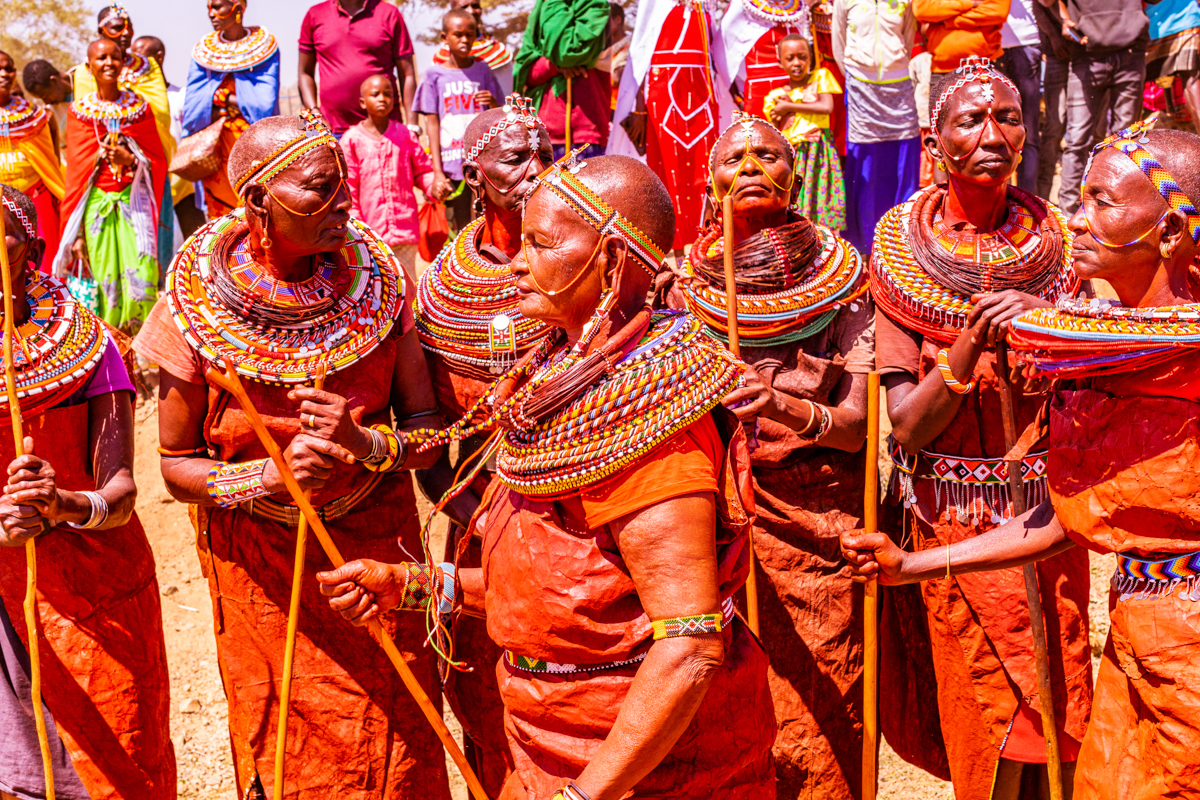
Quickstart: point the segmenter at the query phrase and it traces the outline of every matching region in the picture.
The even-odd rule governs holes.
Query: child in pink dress
[[[386,75],[376,75],[363,81],[360,102],[368,117],[347,130],[340,141],[348,166],[347,185],[352,195],[352,214],[367,224],[390,246],[405,269],[409,280],[414,282],[419,231],[415,187],[419,186],[428,199],[441,200],[451,192],[451,186],[445,179],[436,180],[432,161],[412,132],[406,126],[389,118],[394,103],[393,88]]]

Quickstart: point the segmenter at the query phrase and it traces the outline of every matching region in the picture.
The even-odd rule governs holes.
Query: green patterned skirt
[[[806,217],[835,231],[840,231],[846,227],[846,207],[843,177],[840,161],[829,130],[825,129],[817,140],[801,142],[795,145],[797,153],[796,179],[800,184],[800,190],[793,208]]]

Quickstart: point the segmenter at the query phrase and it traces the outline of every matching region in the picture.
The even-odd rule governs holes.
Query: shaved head
[[[670,252],[675,232],[675,214],[670,195],[662,181],[650,168],[638,160],[626,156],[610,155],[587,159],[586,166],[577,173],[577,177],[589,188],[646,234],[661,252]]]

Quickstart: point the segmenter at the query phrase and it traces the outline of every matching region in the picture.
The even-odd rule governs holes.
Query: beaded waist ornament
[[[951,344],[965,327],[973,293],[1016,289],[1052,302],[1078,292],[1079,282],[1070,264],[1070,234],[1059,209],[1020,189],[1010,185],[1007,220],[997,231],[982,234],[957,230],[940,222],[940,209],[948,192],[944,186],[931,186],[916,193],[905,203],[888,211],[878,224],[871,262],[871,290],[876,303],[893,320],[941,344]]]
[[[278,51],[278,45],[275,37],[265,28],[254,26],[247,28],[248,34],[242,39],[235,41],[226,41],[220,31],[213,31],[202,38],[194,47],[192,53],[193,60],[203,68],[217,72],[234,72],[250,69],[264,63]]]
[[[778,228],[771,228],[735,248],[739,338],[749,346],[768,347],[798,341],[815,335],[830,324],[844,305],[858,311],[856,300],[868,290],[868,273],[857,250],[826,228],[803,219]],[[694,246],[682,267],[685,278],[679,283],[689,311],[701,319],[719,342],[728,343],[728,326],[721,232],[720,226],[711,226]]]
[[[977,525],[983,522],[998,524],[1013,517],[1012,499],[1008,478],[1008,461],[1003,458],[969,457],[946,455],[922,451],[916,456],[907,454],[893,436],[888,437],[888,450],[895,468],[896,483],[903,506],[909,510],[917,505],[914,480],[931,480],[934,494],[934,515],[953,510],[958,521],[964,524],[971,522]],[[1032,507],[1048,499],[1047,470],[1047,451],[1027,454],[1021,461],[1022,481],[1028,505]]]
[[[1181,586],[1179,598],[1200,602],[1200,552],[1156,557],[1138,557],[1118,553],[1117,565],[1111,584],[1120,601],[1150,599],[1156,599],[1171,593]]]

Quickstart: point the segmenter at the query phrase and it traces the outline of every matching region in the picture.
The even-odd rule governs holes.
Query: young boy
[[[444,175],[435,175],[434,165],[408,127],[390,118],[395,102],[394,89],[387,75],[379,74],[365,79],[360,90],[360,106],[367,112],[367,118],[347,130],[341,141],[347,164],[347,185],[351,193],[353,215],[367,224],[390,246],[405,269],[409,280],[414,282],[418,239],[417,205],[414,186],[419,184],[424,194],[434,200],[441,201],[451,192],[451,185]]]
[[[433,167],[437,178],[451,180],[461,185],[462,179],[463,138],[467,125],[480,112],[497,105],[497,98],[502,96],[502,89],[488,65],[470,55],[477,36],[477,25],[474,16],[466,9],[456,9],[444,14],[442,39],[449,51],[451,62],[448,66],[433,64],[424,75],[414,101],[414,111],[423,116],[431,146]],[[452,222],[460,231],[471,219],[471,192],[462,190],[449,206]]]

